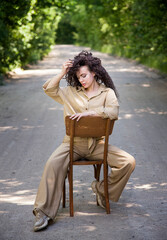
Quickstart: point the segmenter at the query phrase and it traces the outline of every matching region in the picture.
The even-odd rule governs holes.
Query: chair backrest
[[[112,133],[115,120],[111,120],[108,118],[103,118],[99,116],[92,116],[82,117],[79,121],[73,120],[70,119],[70,116],[66,116],[65,120],[66,128],[66,133],[68,136],[73,135],[73,137],[99,137],[109,135]]]

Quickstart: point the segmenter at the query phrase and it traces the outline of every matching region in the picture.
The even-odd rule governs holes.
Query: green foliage
[[[157,68],[167,73],[167,13],[167,5],[164,0],[111,0],[63,0],[9,0],[11,1],[1,0],[0,5],[0,72],[3,73],[16,67],[23,66],[28,63],[36,61],[48,53],[50,46],[54,44],[56,38],[56,43],[73,43],[91,47],[98,50],[120,56],[123,56],[134,59],[151,67]]]
[[[76,28],[70,23],[70,19],[69,14],[68,16],[67,14],[62,17],[60,23],[59,21],[58,27],[56,33],[56,43],[61,44],[74,44],[75,42],[75,38]]]
[[[0,7],[0,60],[0,72],[4,73],[14,68],[18,67],[23,66],[28,63],[36,61],[41,58],[49,52],[50,46],[54,44],[55,40],[55,31],[57,27],[58,22],[60,18],[61,10],[65,5],[61,3],[63,1],[37,0],[24,0],[26,1],[18,0],[12,0],[8,1],[4,0],[1,0]]]
[[[167,6],[163,0],[145,0],[141,1],[137,0],[112,0],[114,1],[106,0],[81,0],[79,2],[71,13],[71,24],[76,27],[75,37],[78,44],[89,46],[95,49],[116,55],[132,58],[151,67],[157,68],[163,71],[167,72],[167,59],[166,55],[167,51]]]

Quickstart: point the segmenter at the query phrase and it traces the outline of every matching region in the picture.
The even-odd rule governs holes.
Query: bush
[[[56,7],[55,5],[51,6],[46,3],[51,1],[29,0],[13,0],[9,1],[1,0],[0,11],[0,32],[2,33],[0,36],[0,72],[4,73],[14,68],[23,66],[28,63],[36,61],[44,56],[50,50],[50,46],[55,43],[55,31],[57,27],[58,22],[60,18],[59,14],[57,13],[60,6]]]
[[[157,68],[167,73],[167,61],[166,57],[167,47],[167,6],[163,0],[149,0],[151,1],[143,0],[144,1],[136,0],[129,0],[113,1],[99,0],[95,1],[91,0],[81,0],[79,3],[71,14],[71,22],[76,28],[76,32],[75,36],[77,44],[89,46],[95,49],[116,55],[131,58],[143,63],[151,67]]]

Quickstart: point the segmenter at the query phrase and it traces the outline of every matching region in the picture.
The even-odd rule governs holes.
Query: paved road
[[[83,48],[73,46],[61,45],[55,47],[47,58],[23,72],[18,72],[10,82],[0,88],[0,179],[1,195],[0,200],[1,204],[0,213],[0,240],[36,240],[40,239],[50,240],[54,239],[63,240],[88,240],[128,240],[132,239],[139,240],[167,240],[167,160],[167,80],[139,65],[122,59],[114,58],[108,55],[97,52],[93,53],[101,58],[103,64],[111,75],[120,94],[120,117],[115,126],[114,132],[110,142],[135,156],[137,163],[136,168],[129,181],[118,203],[110,203],[111,214],[107,215],[102,208],[96,206],[95,199],[90,187],[93,174],[91,167],[75,168],[75,189],[74,197],[75,217],[70,219],[68,209],[60,209],[54,224],[50,225],[45,231],[34,233],[33,228],[34,218],[32,214],[33,204],[40,179],[46,161],[55,148],[61,143],[64,134],[63,113],[62,106],[55,102],[44,94],[41,85],[48,79],[58,73],[63,62],[80,52]],[[66,84],[64,79],[62,86]]]

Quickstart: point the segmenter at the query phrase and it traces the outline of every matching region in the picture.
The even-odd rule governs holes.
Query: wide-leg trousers
[[[67,173],[69,162],[69,149],[70,147],[69,142],[63,142],[52,154],[46,163],[40,183],[34,205],[34,209],[40,209],[46,215],[52,219],[55,218],[60,204],[62,193],[64,181]],[[135,167],[135,160],[133,156],[126,152],[114,146],[109,145],[108,149],[108,153],[107,160],[109,166],[111,167],[111,171],[108,177],[108,185],[109,199],[112,201],[117,202],[129,178]],[[87,139],[83,139],[83,141],[77,142],[74,143],[74,161],[82,157],[85,157],[91,160],[93,159],[96,160],[103,158],[104,148],[104,141],[98,141],[93,151],[90,152]],[[104,196],[104,182],[100,181],[97,185],[98,192]],[[35,214],[35,211],[32,212]]]

